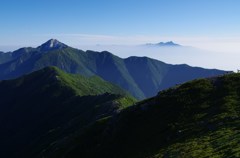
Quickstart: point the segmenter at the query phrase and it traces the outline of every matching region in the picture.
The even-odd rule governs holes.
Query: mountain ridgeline
[[[134,98],[127,93],[116,86],[109,83],[96,76],[88,78],[79,75],[67,74],[55,67],[48,67],[13,80],[8,80],[0,81],[0,126],[1,132],[0,157],[15,158],[23,157],[28,158],[77,158],[81,157],[88,158],[157,158],[167,157],[171,158],[180,157],[197,157],[201,158],[208,157],[217,157],[221,158],[230,157],[240,157],[240,74],[231,74],[205,79],[200,79],[185,83],[160,92],[154,97],[136,103]]]
[[[55,66],[66,72],[76,74],[80,74],[87,77],[96,75],[99,76],[105,80],[115,84],[130,92],[133,96],[139,99],[142,99],[156,95],[159,90],[162,90],[181,83],[198,78],[202,78],[220,75],[227,73],[226,71],[211,69],[206,69],[195,67],[191,67],[187,65],[172,65],[156,60],[145,57],[131,57],[124,59],[118,57],[106,51],[101,52],[89,51],[84,51],[72,48],[56,40],[52,39],[36,48],[22,48],[13,52],[4,53],[0,53],[0,80],[11,79],[18,77],[24,74],[28,74],[32,72],[48,66]]]
[[[66,139],[75,133],[80,133],[91,124],[98,120],[103,120],[117,113],[121,110],[135,103],[136,99],[132,97],[126,92],[118,87],[107,82],[96,76],[88,78],[78,75],[67,74],[55,67],[48,67],[13,80],[8,80],[0,81],[0,127],[1,131],[0,140],[0,157],[16,158],[19,157],[35,157],[39,154],[41,155],[39,150],[43,150],[51,144],[59,140]]]
[[[231,74],[222,77],[206,79],[195,80],[164,91],[159,92],[157,96],[140,102],[123,110],[117,115],[108,118],[103,121],[98,121],[87,129],[85,133],[75,135],[70,139],[56,144],[42,155],[46,157],[56,158],[62,155],[66,158],[75,158],[79,157],[90,158],[97,158],[101,157],[108,158],[158,158],[167,157],[172,158],[195,157],[199,158],[210,157],[217,157],[221,158],[230,157],[239,157],[240,155],[240,78],[240,74]]]

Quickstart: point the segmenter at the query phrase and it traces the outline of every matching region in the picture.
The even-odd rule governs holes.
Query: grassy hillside
[[[190,157],[240,157],[240,78],[240,74],[230,74],[221,77],[215,78],[195,80],[168,90],[162,91],[155,97],[143,101],[132,107],[127,108],[118,115],[101,121],[88,128],[86,133],[75,135],[73,140],[65,144],[59,144],[54,147],[62,147],[61,151],[47,153],[49,157],[57,157],[63,155],[68,158],[81,157],[92,157],[139,158],[144,158],[177,157],[181,158]]]
[[[48,146],[59,140],[65,139],[77,131],[81,132],[85,128],[96,121],[106,118],[135,103],[135,99],[128,94],[128,93],[114,85],[107,82],[98,77],[92,77],[88,78],[78,75],[67,74],[55,67],[48,67],[13,80],[6,80],[0,81],[0,125],[1,133],[0,138],[1,142],[0,147],[0,157],[16,158],[19,157],[34,157],[37,155]]]

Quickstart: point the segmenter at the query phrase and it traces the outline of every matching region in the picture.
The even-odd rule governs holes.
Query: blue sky
[[[56,38],[71,45],[77,45],[78,43],[89,44],[137,44],[173,40],[181,44],[194,46],[213,50],[224,45],[226,50],[231,48],[237,51],[240,40],[240,8],[240,0],[1,0],[0,3],[0,46],[20,45],[35,46],[45,41],[50,38]]]

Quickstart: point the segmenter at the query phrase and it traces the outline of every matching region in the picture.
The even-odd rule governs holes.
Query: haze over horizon
[[[66,44],[80,49],[107,50],[121,57],[125,57],[133,55],[148,56],[166,62],[174,64],[186,63],[195,66],[233,70],[238,68],[238,60],[240,57],[240,33],[239,29],[240,25],[239,19],[240,11],[238,7],[240,2],[236,0],[223,0],[219,1],[215,0],[209,1],[208,0],[196,1],[182,0],[184,1],[172,0],[165,1],[163,0],[144,0],[140,1],[134,0],[129,1],[125,0],[120,1],[116,0],[111,1],[105,0],[100,1],[94,0],[68,0],[49,1],[45,0],[39,1],[24,0],[20,1],[14,0],[2,0],[0,8],[0,16],[2,23],[0,33],[0,51],[12,51],[18,48],[30,46],[35,47],[43,43],[50,38],[55,38]],[[147,43],[152,43],[165,42],[170,41],[186,46],[198,48],[197,56],[194,50],[183,53],[177,53],[176,51],[166,50],[141,49],[135,46]],[[198,51],[202,49],[202,54]]]

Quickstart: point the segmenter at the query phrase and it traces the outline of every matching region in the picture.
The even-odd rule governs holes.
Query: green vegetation
[[[86,77],[79,75],[71,74],[67,74],[61,70],[55,67],[51,67],[58,73],[55,76],[57,80],[59,80],[63,86],[67,86],[74,90],[75,90],[76,94],[81,96],[86,95],[97,95],[105,93],[111,93],[116,94],[127,95],[127,92],[114,85],[109,83],[105,81],[99,77],[95,76],[90,77]]]
[[[55,67],[48,67],[17,79],[5,81],[0,81],[0,111],[1,133],[0,138],[2,141],[0,148],[0,156],[13,158],[18,157],[30,158],[35,157],[60,158],[58,157],[73,158],[83,157],[86,158],[112,157],[119,158],[136,158],[183,157],[239,157],[240,151],[240,74],[231,74],[214,78],[194,80],[178,86],[159,92],[157,96],[135,103],[135,99],[123,90],[114,85],[107,82],[96,76],[90,77],[84,77],[79,75],[67,74]]]
[[[51,150],[54,145],[66,140],[69,141],[71,137],[77,133],[82,133],[96,121],[100,123],[106,122],[112,115],[129,106],[135,103],[136,99],[130,96],[128,93],[114,85],[105,81],[98,77],[92,77],[88,78],[80,75],[67,74],[55,67],[48,67],[13,80],[6,80],[0,81],[0,119],[1,133],[0,138],[1,142],[0,149],[0,157],[6,157],[10,158],[21,157],[37,157],[36,155],[47,152],[47,149]]]
[[[143,158],[150,157],[154,158],[167,157],[217,157],[240,157],[240,98],[240,74],[231,74],[216,78],[195,80],[161,92],[155,97],[140,102],[135,105],[125,109],[118,115],[113,117],[109,117],[100,121],[93,125],[83,134],[78,134],[74,136],[75,139],[63,145],[63,149],[60,153],[68,158],[83,157],[92,157],[139,158]],[[59,152],[53,152],[52,157],[57,157],[55,154]]]

